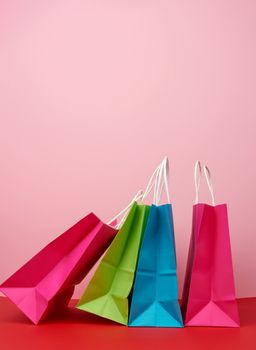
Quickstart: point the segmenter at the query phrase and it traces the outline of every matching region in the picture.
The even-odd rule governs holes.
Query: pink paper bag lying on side
[[[115,229],[104,223],[96,216],[92,212],[49,244],[23,266],[0,286],[0,291],[4,293],[35,325],[49,314],[68,304],[72,296],[75,285],[81,281],[109,246],[117,232]]]

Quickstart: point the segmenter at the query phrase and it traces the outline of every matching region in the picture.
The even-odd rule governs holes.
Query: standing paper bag
[[[91,213],[85,217],[49,244],[17,271],[0,286],[0,291],[4,293],[32,322],[36,324],[44,318],[51,312],[68,304],[73,294],[75,285],[81,281],[105,251],[117,233],[117,230],[101,221],[95,214]]]
[[[153,205],[151,206],[147,223],[139,254],[138,262],[131,303],[129,319],[129,326],[168,327],[183,327],[183,325],[178,298],[178,286],[176,270],[176,258],[174,234],[172,208],[170,202],[168,185],[169,171],[168,159],[166,157],[161,166],[155,191]],[[163,184],[165,185],[166,194],[168,203],[163,205],[159,205]]]
[[[146,225],[149,212],[149,206],[138,204],[135,200],[127,216],[118,233],[100,263],[94,275],[88,285],[83,295],[79,301],[77,308],[117,322],[122,324],[127,325],[128,321],[128,313],[129,305],[128,300],[133,284],[138,254],[142,238]],[[150,193],[152,187],[153,179],[157,172],[157,168],[151,178],[148,188]],[[136,199],[139,200],[142,195]]]
[[[227,208],[226,204],[215,205],[215,202],[210,173],[208,168],[204,165],[204,171],[212,199],[212,205],[203,204],[198,202],[201,173],[201,167],[200,162],[197,162],[195,168],[196,201],[193,210],[193,219],[192,230],[182,301],[182,309],[184,320],[186,326],[208,326],[239,327],[239,319],[235,294],[231,252],[228,221]]]

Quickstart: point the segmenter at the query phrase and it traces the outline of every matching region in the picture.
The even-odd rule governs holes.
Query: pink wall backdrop
[[[0,0],[0,113],[1,123],[0,148],[1,156],[0,207],[0,281],[4,280],[42,247],[91,210],[103,219],[107,219],[123,208],[137,190],[145,185],[151,172],[165,154],[170,157],[171,177],[170,188],[174,211],[180,292],[182,288],[191,226],[191,209],[194,199],[193,168],[196,158],[207,162],[213,173],[217,203],[227,202],[229,207],[230,225],[237,293],[239,297],[256,296],[256,222],[255,217],[256,183],[256,64],[256,2],[252,0],[146,0],[44,0],[5,1]],[[209,195],[203,189],[202,200],[210,201]]]

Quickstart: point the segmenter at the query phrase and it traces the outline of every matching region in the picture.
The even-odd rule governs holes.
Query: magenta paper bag
[[[205,166],[204,171],[209,189],[212,197],[212,205],[198,203],[198,195],[200,184],[201,170],[201,166],[198,161],[195,168],[196,200],[193,210],[193,214],[192,231],[184,286],[182,300],[182,310],[185,326],[208,326],[239,327],[239,318],[236,300],[234,282],[231,251],[227,209],[227,204],[215,205],[214,195],[212,185],[209,169]]]
[[[95,214],[91,213],[50,243],[16,272],[0,286],[0,291],[4,293],[32,322],[36,324],[48,315],[50,312],[67,305],[72,297],[75,285],[79,283],[101,256],[110,244],[117,232],[115,229],[104,223]]]

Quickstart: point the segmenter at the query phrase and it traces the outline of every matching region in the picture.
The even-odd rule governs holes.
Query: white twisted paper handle
[[[122,216],[121,220],[120,221],[114,228],[119,229],[122,225],[126,218],[128,214],[130,209],[135,201],[138,201],[139,203],[143,203],[154,187],[156,187],[156,183],[158,178],[158,175],[162,165],[163,164],[158,165],[151,176],[149,181],[144,192],[140,189],[130,203],[115,216],[110,220],[109,220],[107,224],[109,225],[120,217]]]
[[[167,199],[167,202],[170,203],[169,186],[169,161],[167,155],[160,164],[160,168],[157,175],[157,180],[155,184],[154,197],[153,203],[158,206],[161,199],[164,188],[165,190],[166,195]]]
[[[202,169],[200,161],[197,161],[195,165],[194,171],[195,191],[195,204],[198,204],[199,202],[199,193],[201,181],[202,171]],[[215,206],[215,197],[213,189],[212,179],[211,174],[209,169],[205,164],[203,167],[204,173],[209,191],[211,195],[212,202],[212,206]]]

